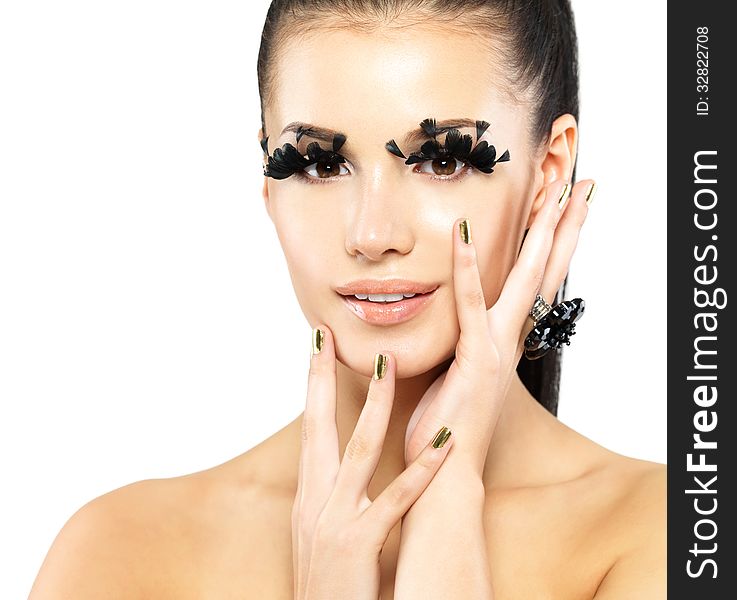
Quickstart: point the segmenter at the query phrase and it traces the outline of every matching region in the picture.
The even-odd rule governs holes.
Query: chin
[[[392,354],[396,361],[398,379],[412,378],[429,371],[453,356],[458,336],[451,331],[444,331],[437,326],[429,325],[422,330],[399,334],[391,328],[382,328],[378,331],[347,332],[331,328],[335,335],[337,360],[353,371],[367,377],[372,377],[374,356],[378,352],[387,352]]]

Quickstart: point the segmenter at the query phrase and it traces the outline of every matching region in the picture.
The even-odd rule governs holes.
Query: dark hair
[[[364,31],[399,21],[435,28],[440,31],[450,28],[478,36],[504,65],[508,80],[503,91],[516,103],[529,103],[532,116],[528,132],[534,146],[541,147],[549,142],[552,123],[558,116],[569,113],[579,120],[577,41],[573,15],[569,0],[272,0],[267,14],[262,34],[257,67],[261,112],[262,136],[267,136],[263,110],[276,88],[277,74],[273,67],[287,42],[316,29],[352,29]],[[521,360],[517,368],[520,377],[531,394],[553,414],[557,414],[561,358],[560,350],[551,350],[547,355],[535,361]],[[551,304],[560,300],[565,290],[565,281],[554,301],[547,299]],[[575,163],[570,183],[575,182]]]

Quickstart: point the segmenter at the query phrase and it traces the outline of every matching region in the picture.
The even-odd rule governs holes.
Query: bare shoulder
[[[610,498],[606,530],[614,551],[611,565],[601,580],[594,598],[598,600],[605,600],[626,597],[632,600],[666,598],[667,465],[627,457],[612,453],[611,457],[593,477],[603,489],[607,490]]]
[[[138,481],[102,495],[85,504],[70,517],[56,537],[37,576],[29,600],[68,598],[83,600],[87,598],[197,597],[205,591],[218,595],[223,581],[235,586],[248,574],[254,556],[269,557],[269,549],[275,547],[274,539],[285,533],[274,529],[291,510],[291,504],[280,500],[289,496],[278,492],[264,475],[263,446],[259,445],[230,461],[209,469],[179,477]]]
[[[153,561],[161,559],[161,538],[165,531],[167,536],[178,534],[177,528],[182,526],[183,490],[176,480],[146,480],[130,484],[102,495],[86,503],[69,518],[54,540],[34,583],[30,598],[97,598],[109,595],[116,597],[133,597],[145,591],[142,587],[146,558]]]
[[[588,505],[609,523],[613,524],[620,531],[614,538],[619,544],[620,553],[625,551],[627,546],[640,546],[649,542],[656,542],[659,538],[645,534],[656,534],[665,530],[667,485],[667,468],[664,464],[623,455],[607,448],[558,421],[559,431],[563,432],[558,441],[559,452],[551,452],[549,460],[564,467],[561,488],[567,492],[563,497],[569,502],[578,498],[577,506]]]
[[[626,457],[611,466],[601,476],[610,479],[610,485],[618,491],[619,501],[613,516],[622,522],[627,523],[630,531],[632,549],[655,548],[664,547],[665,537],[667,491],[667,470],[665,465]]]
[[[665,464],[628,457],[609,451],[609,458],[601,463],[598,472],[593,474],[608,481],[612,488],[617,489],[627,498],[627,502],[622,504],[623,509],[627,506],[648,512],[652,510],[659,511],[665,501],[667,478],[667,468]]]
[[[548,464],[559,466],[567,476],[549,487],[542,497],[547,504],[545,514],[554,525],[540,524],[553,534],[551,542],[545,546],[551,555],[556,551],[569,558],[574,557],[580,568],[570,572],[558,569],[558,581],[562,583],[563,597],[580,595],[583,589],[586,597],[602,600],[625,598],[633,600],[665,598],[666,582],[667,476],[666,465],[619,454],[564,426],[558,453],[552,453]]]

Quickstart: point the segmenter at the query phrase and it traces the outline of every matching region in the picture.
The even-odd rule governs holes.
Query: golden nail
[[[467,244],[471,244],[471,237],[470,220],[467,218],[459,223],[460,233],[462,240]]]
[[[451,435],[451,430],[444,426],[437,432],[432,442],[432,446],[435,448],[442,448],[445,444]]]
[[[312,355],[318,354],[322,350],[324,342],[324,333],[321,329],[317,328],[312,328]]]
[[[561,193],[560,197],[558,201],[559,209],[563,209],[570,195],[569,193],[570,189],[570,184],[566,183]]]
[[[594,196],[595,194],[596,186],[596,182],[592,182],[587,193],[585,198],[586,204],[590,206],[590,205],[593,201]]]
[[[388,357],[385,354],[377,353],[376,352],[374,360],[374,370],[373,379],[378,380],[382,379],[386,375]]]

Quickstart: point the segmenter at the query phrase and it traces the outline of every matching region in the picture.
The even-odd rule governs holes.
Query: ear
[[[544,202],[547,186],[557,179],[563,179],[569,181],[571,177],[576,158],[578,134],[576,119],[571,114],[567,113],[556,118],[552,125],[550,139],[546,149],[542,153],[539,166],[536,170],[536,181],[540,182],[536,190],[532,208],[527,222],[526,229],[531,226],[537,213]]]
[[[271,207],[269,199],[268,182],[268,177],[264,176],[262,191],[262,195],[264,202],[265,207],[270,218],[273,223],[273,216],[271,211]],[[257,136],[259,143],[259,147],[263,137],[263,131],[261,127],[259,127],[257,132]],[[264,155],[264,166],[266,163],[267,159]]]

